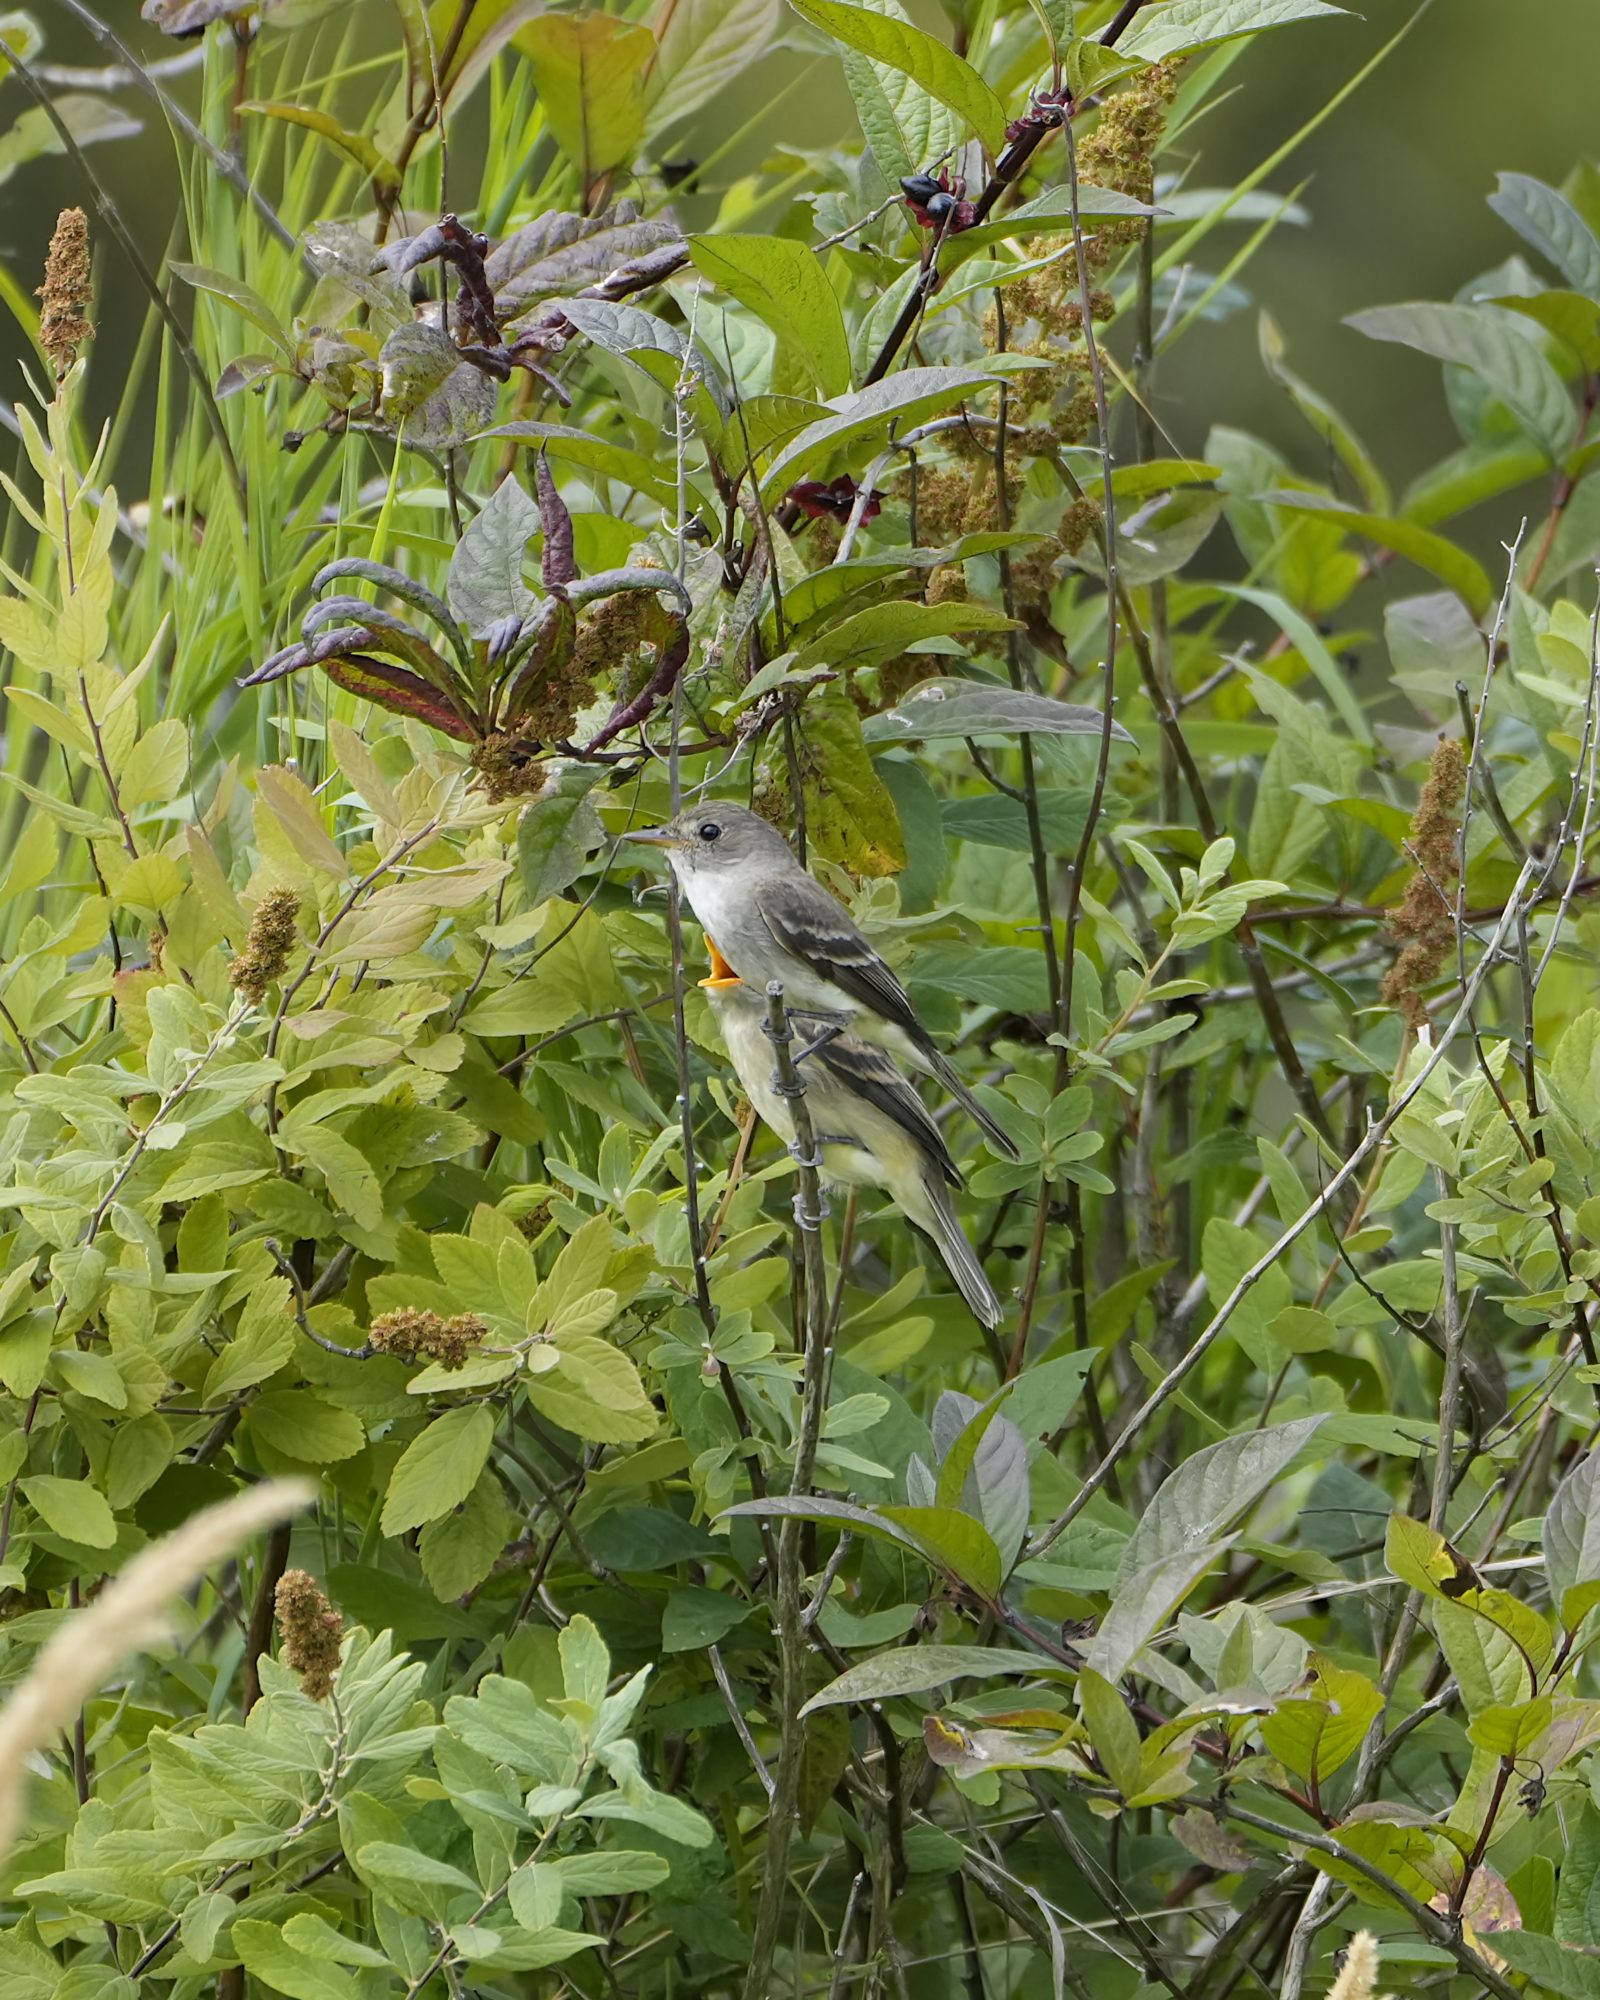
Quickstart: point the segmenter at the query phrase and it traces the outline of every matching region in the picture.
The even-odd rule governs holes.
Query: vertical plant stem
[[[786,1897],[789,1853],[797,1809],[805,1732],[798,1713],[806,1697],[807,1632],[804,1615],[803,1521],[787,1515],[779,1528],[774,1598],[778,1661],[779,1749],[772,1767],[773,1786],[751,1956],[743,1991],[746,2000],[767,2000]],[[789,1491],[795,1497],[809,1491],[826,1402],[829,1302],[821,1243],[821,1206],[814,1133],[793,1057],[781,982],[768,986],[768,1032],[774,1047],[778,1086],[792,1110],[799,1191],[795,1201],[794,1252],[798,1280],[796,1336],[803,1341],[801,1416]]]
[[[1439,1404],[1439,1430],[1428,1525],[1438,1533],[1444,1533],[1452,1482],[1454,1434],[1460,1405],[1464,1330],[1457,1265],[1455,1228],[1450,1222],[1440,1222],[1442,1273],[1443,1378]],[[1442,1202],[1450,1197],[1450,1184],[1442,1168],[1433,1169],[1437,1198]]]

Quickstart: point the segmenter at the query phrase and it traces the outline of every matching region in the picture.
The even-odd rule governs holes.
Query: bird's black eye
[[[714,842],[721,837],[722,829],[718,823],[709,821],[700,823],[698,831],[701,840],[707,842]]]

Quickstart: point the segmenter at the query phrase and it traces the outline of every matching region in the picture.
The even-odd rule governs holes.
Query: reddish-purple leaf
[[[389,711],[415,718],[460,742],[475,742],[477,732],[422,679],[406,670],[363,654],[347,654],[325,661],[324,670],[338,686]]]
[[[547,589],[558,592],[566,585],[578,580],[580,573],[575,557],[573,528],[570,516],[560,496],[548,466],[547,455],[541,450],[536,463],[537,496],[543,531],[542,579]]]

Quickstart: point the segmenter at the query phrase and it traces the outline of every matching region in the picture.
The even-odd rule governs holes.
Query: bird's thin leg
[[[847,1024],[843,1019],[834,1019],[826,1022],[816,1036],[793,1055],[792,1062],[796,1072],[804,1061],[821,1051],[846,1030]],[[793,1084],[786,1082],[780,1070],[775,1068],[770,1079],[771,1087],[777,1095],[793,1098],[804,1094],[805,1086],[797,1074]],[[764,1025],[764,1031],[772,1039],[772,1030],[769,1023]],[[786,1031],[785,1040],[792,1039],[792,1035]]]
[[[807,1044],[795,1054],[794,1061],[797,1066],[811,1056],[818,1053],[844,1032],[847,1024],[840,1018],[830,1022]]]

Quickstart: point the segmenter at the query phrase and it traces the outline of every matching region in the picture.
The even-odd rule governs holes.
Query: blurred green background
[[[1270,309],[1288,340],[1290,365],[1340,403],[1398,485],[1454,442],[1435,363],[1391,347],[1381,353],[1340,321],[1367,304],[1451,294],[1470,276],[1510,254],[1515,241],[1484,204],[1499,169],[1516,169],[1558,183],[1578,158],[1600,154],[1595,78],[1600,66],[1600,0],[1431,0],[1372,0],[1364,16],[1267,33],[1233,67],[1230,93],[1193,132],[1200,183],[1232,184],[1302,125],[1409,20],[1412,27],[1384,64],[1271,178],[1280,194],[1302,184],[1311,226],[1279,228],[1244,276],[1254,300]],[[1177,444],[1196,452],[1213,421],[1246,427],[1285,445],[1310,469],[1307,435],[1260,367],[1253,309],[1191,333],[1158,380],[1158,415]],[[184,247],[172,237],[179,204],[171,139],[136,92],[124,89],[117,101],[145,121],[141,135],[96,148],[93,157],[153,260]],[[70,163],[59,157],[32,162],[0,187],[0,253],[21,285],[33,289],[57,208],[84,195]],[[824,90],[812,81],[780,102],[727,161],[727,179],[755,164],[764,146],[825,147],[852,128],[850,103],[839,79]],[[804,58],[784,48],[757,64],[708,106],[702,131],[680,132],[668,153],[704,156],[719,139],[759,116]],[[102,326],[107,337],[142,324],[146,303],[120,254],[97,229]],[[36,0],[50,63],[99,65],[106,58],[53,0]],[[145,58],[169,56],[193,45],[167,41],[138,21],[135,0],[99,0],[106,17]],[[351,0],[357,32],[377,50],[394,36],[394,15],[377,0]],[[0,397],[20,392],[21,337],[8,315],[0,325]],[[115,347],[104,337],[96,356],[94,408],[116,404]],[[0,84],[0,132],[27,106],[16,80]],[[1245,232],[1231,228],[1205,245],[1208,262],[1236,250]],[[1484,528],[1486,540],[1511,531],[1502,518]],[[192,99],[195,78],[173,85]]]

